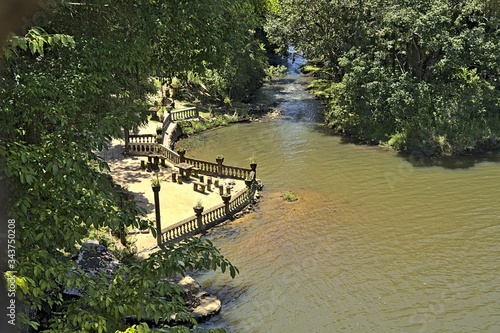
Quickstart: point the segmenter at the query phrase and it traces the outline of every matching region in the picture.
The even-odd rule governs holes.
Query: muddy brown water
[[[191,155],[213,161],[216,154],[224,154],[226,164],[247,166],[248,157],[255,155],[258,161],[257,175],[264,183],[263,197],[257,212],[216,230],[209,237],[241,271],[235,280],[219,273],[208,273],[198,276],[199,281],[223,300],[222,313],[202,326],[208,328],[222,327],[231,332],[500,332],[500,153],[453,159],[424,159],[403,157],[388,149],[354,144],[333,134],[318,122],[317,115],[321,107],[304,89],[305,78],[293,66],[289,76],[263,89],[264,98],[276,99],[285,117],[280,121],[240,124],[207,132],[182,141]],[[280,195],[290,190],[300,198],[296,203],[283,202]]]

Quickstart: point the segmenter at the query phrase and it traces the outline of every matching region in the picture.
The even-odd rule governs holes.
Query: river
[[[255,155],[258,162],[257,174],[264,184],[262,199],[256,212],[219,228],[209,237],[228,259],[239,268],[240,274],[234,279],[220,273],[207,273],[197,277],[204,287],[218,295],[223,303],[222,313],[204,324],[205,328],[223,327],[230,332],[500,332],[500,153],[454,159],[423,159],[404,157],[389,149],[356,144],[333,134],[316,119],[322,107],[304,88],[307,78],[300,74],[295,63],[290,65],[290,76],[263,88],[263,93],[276,101],[284,116],[283,120],[238,124],[203,133],[182,141],[191,156],[213,161],[216,154],[224,154],[226,164],[246,166],[249,157]],[[280,195],[290,190],[300,198],[294,203],[283,202]]]

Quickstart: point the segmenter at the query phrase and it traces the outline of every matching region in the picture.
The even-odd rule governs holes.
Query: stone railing
[[[129,142],[138,143],[153,143],[157,142],[155,140],[156,136],[153,134],[146,134],[136,135],[132,134],[130,135],[129,136]]]
[[[252,185],[250,189],[244,189],[235,194],[232,198],[229,203],[229,211],[232,212],[236,212],[241,210],[242,208],[250,203],[249,201],[252,188],[254,187],[252,183]],[[253,198],[253,195],[250,197]]]
[[[256,182],[253,180],[251,186],[243,189],[231,196],[231,199],[209,209],[200,214],[196,214],[177,223],[162,229],[161,232],[161,242],[160,246],[170,242],[175,242],[187,237],[193,236],[200,233],[204,233],[208,229],[230,218],[232,218],[235,213],[240,211],[244,207],[252,202],[257,188]]]
[[[161,230],[161,243],[164,244],[170,242],[177,241],[187,237],[192,236],[199,232],[196,215],[195,215],[181,221],[175,224]]]
[[[180,120],[191,118],[197,118],[199,117],[199,113],[197,108],[195,107],[190,107],[184,109],[173,111],[170,112],[171,117],[171,121],[175,121]]]
[[[154,142],[156,136],[152,135],[131,135],[127,149],[127,153],[131,155],[138,155],[142,156],[153,155],[163,156],[167,160],[174,164],[185,162],[199,169],[199,173],[210,176],[220,177],[243,180],[251,178],[254,179],[255,169],[224,165],[221,163],[215,163],[181,156],[180,154],[160,144]]]
[[[152,134],[146,134],[144,135],[129,135],[128,139],[129,141],[126,147],[126,152],[131,155],[147,155],[154,154],[157,145],[156,140],[156,136]]]
[[[226,204],[222,203],[218,205],[211,208],[202,214],[202,222],[204,226],[210,227],[211,226],[209,225],[215,221],[220,221],[226,218],[225,209],[225,205]]]
[[[150,134],[145,135],[129,135],[126,145],[126,152],[131,155],[150,156],[154,156],[157,160],[159,156],[174,164],[185,162],[199,169],[198,173],[212,176],[244,180],[247,186],[246,188],[232,195],[225,194],[221,196],[223,203],[210,208],[204,212],[198,211],[194,215],[166,228],[161,228],[161,223],[156,226],[160,230],[157,236],[157,243],[160,246],[169,242],[174,242],[204,232],[208,229],[229,218],[253,201],[254,196],[257,189],[256,180],[256,164],[251,164],[249,169],[245,168],[223,165],[223,158],[216,159],[217,163],[209,162],[192,158],[185,157],[185,152],[176,152],[169,148],[156,142],[156,135]],[[163,121],[163,135],[166,135],[166,129],[170,123],[180,119],[185,119],[191,117],[198,117],[198,113],[197,108],[193,107],[168,113]]]
[[[248,169],[239,167],[223,165],[222,163],[214,163],[196,159],[190,158],[185,158],[184,161],[189,164],[193,165],[195,167],[200,169],[199,173],[211,176],[214,176],[228,178],[243,180],[251,177],[252,169]]]
[[[218,176],[218,165],[219,164],[191,158],[185,158],[185,162],[190,164],[194,166],[195,167],[200,169],[199,173],[211,176]]]
[[[162,125],[162,128],[163,134],[164,132],[168,126],[172,121],[172,117],[171,113],[167,113],[165,117],[164,118]]]
[[[180,163],[181,161],[180,155],[176,152],[160,144],[156,144],[156,147],[154,151],[154,154],[162,156],[166,159],[174,164]]]
[[[237,179],[243,180],[249,178],[252,171],[251,169],[248,169],[237,167],[223,165],[222,168],[221,174],[226,177],[228,178]]]

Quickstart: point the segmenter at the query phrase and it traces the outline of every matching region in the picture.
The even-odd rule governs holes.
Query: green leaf
[[[28,293],[28,289],[29,289],[27,281],[28,280],[24,277],[20,277],[16,276],[16,284],[19,289],[25,294]]]
[[[230,268],[230,276],[234,279],[236,275],[236,271],[234,267],[234,266],[231,265]]]
[[[30,41],[29,44],[29,48],[32,54],[35,54],[37,49],[37,45],[36,41]]]
[[[56,176],[59,170],[59,169],[58,165],[54,163],[52,166],[52,172],[53,176]]]

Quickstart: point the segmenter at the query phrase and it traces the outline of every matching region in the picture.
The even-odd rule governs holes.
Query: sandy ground
[[[193,190],[192,181],[197,179],[192,178],[182,184],[173,183],[171,179],[171,172],[177,169],[172,165],[168,165],[167,168],[160,167],[160,172],[149,172],[141,170],[141,160],[147,161],[147,157],[131,156],[126,157],[123,155],[124,149],[124,140],[114,140],[109,150],[100,152],[100,154],[108,163],[114,180],[133,193],[138,204],[146,210],[148,219],[155,221],[154,196],[151,186],[151,180],[154,175],[158,174],[161,181],[161,189],[159,194],[160,200],[161,224],[162,228],[176,223],[195,214],[193,208],[199,200],[206,210],[223,202],[219,194],[219,190],[212,187],[212,191],[205,191],[205,194]],[[131,234],[132,240],[135,240],[138,251],[144,253],[156,247],[156,239],[149,233]],[[153,134],[159,122],[150,122],[139,130],[139,134]],[[245,187],[244,181],[224,179],[220,180],[225,183],[234,181],[233,191],[238,191]]]

